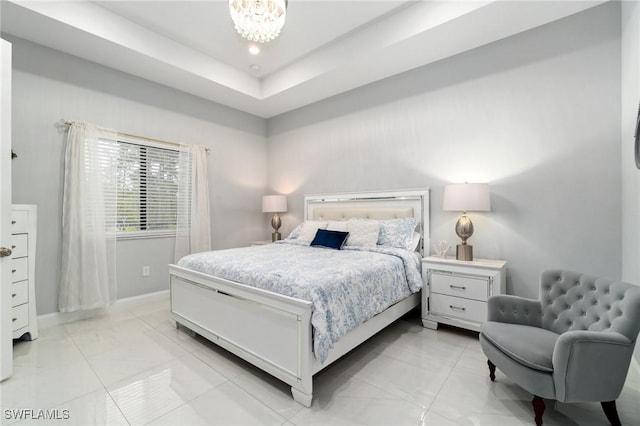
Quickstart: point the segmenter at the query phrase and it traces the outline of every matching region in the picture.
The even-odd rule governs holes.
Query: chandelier
[[[287,0],[229,0],[229,4],[230,14],[238,33],[249,40],[261,43],[269,42],[278,36],[285,22],[287,4]]]

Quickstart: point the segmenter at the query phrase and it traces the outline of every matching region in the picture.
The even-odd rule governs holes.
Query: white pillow
[[[328,230],[346,232],[348,231],[348,222],[346,221],[332,221],[330,220],[326,229]]]
[[[304,224],[304,222],[299,224],[298,224],[291,232],[286,239],[297,239],[299,236],[302,228]]]
[[[302,226],[300,233],[297,239],[298,241],[311,242],[314,238],[319,228],[320,229],[326,229],[328,224],[327,222],[313,221],[305,221]]]
[[[380,233],[379,234],[378,245],[402,248],[408,250],[412,250],[414,233],[419,221],[418,219],[411,217],[413,218],[403,218],[381,221]]]
[[[415,251],[418,250],[420,241],[421,239],[421,234],[417,232],[414,232],[413,236],[412,245],[411,251]]]
[[[349,237],[347,241],[347,245],[350,246],[376,247],[380,228],[380,222],[375,220],[351,219],[348,221],[347,228],[349,233]]]

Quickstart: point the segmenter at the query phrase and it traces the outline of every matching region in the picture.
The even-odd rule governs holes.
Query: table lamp
[[[456,260],[473,261],[473,250],[472,246],[467,244],[467,240],[473,234],[474,228],[472,222],[467,216],[467,212],[472,211],[490,211],[490,205],[489,186],[485,183],[465,183],[461,184],[450,184],[445,186],[444,194],[443,207],[443,211],[461,211],[464,213],[457,222],[455,227],[456,233],[462,240],[456,247]]]
[[[281,233],[278,231],[281,226],[281,220],[278,213],[287,212],[287,200],[285,195],[265,195],[262,199],[262,212],[267,213],[274,213],[271,220],[271,224],[275,231],[272,234],[272,241],[276,241],[281,239]]]

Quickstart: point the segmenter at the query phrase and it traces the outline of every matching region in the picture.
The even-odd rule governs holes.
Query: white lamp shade
[[[490,203],[489,186],[485,183],[464,183],[460,184],[454,184],[446,185],[444,192],[443,210],[448,211],[490,211]]]
[[[269,213],[274,213],[287,212],[287,199],[285,195],[267,195],[262,197],[262,212]]]

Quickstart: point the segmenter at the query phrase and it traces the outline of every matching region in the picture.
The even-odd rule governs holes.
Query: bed
[[[309,195],[304,198],[304,220],[331,223],[358,218],[373,219],[390,223],[401,218],[415,218],[417,253],[384,247],[369,248],[349,247],[339,251],[313,247],[294,239],[263,246],[224,250],[187,256],[176,265],[170,265],[171,317],[174,322],[190,329],[290,385],[293,398],[306,407],[311,406],[313,395],[313,376],[339,358],[420,304],[419,288],[423,281],[419,269],[424,247],[429,247],[429,193],[427,189],[397,191]],[[333,266],[341,258],[349,259],[348,270],[359,271],[363,256],[372,259],[368,263],[380,268],[369,275],[352,275],[349,279],[359,279],[359,285],[350,285],[332,271],[326,272],[315,258],[320,256]],[[369,311],[366,318],[343,311],[334,312],[336,303],[321,303],[328,298],[322,292],[335,288],[363,288],[364,294],[346,294],[333,299],[354,307],[353,311]],[[385,275],[388,280],[410,291],[388,290],[389,298],[379,302],[370,295],[380,288],[374,281]],[[337,317],[350,317],[349,327],[338,324]],[[403,267],[407,282],[401,283],[397,269]],[[289,269],[288,263],[300,264],[304,271]],[[418,268],[417,284],[411,274],[414,267]],[[282,287],[292,288],[288,296]],[[283,261],[273,261],[274,255]],[[383,266],[387,260],[390,267]]]

